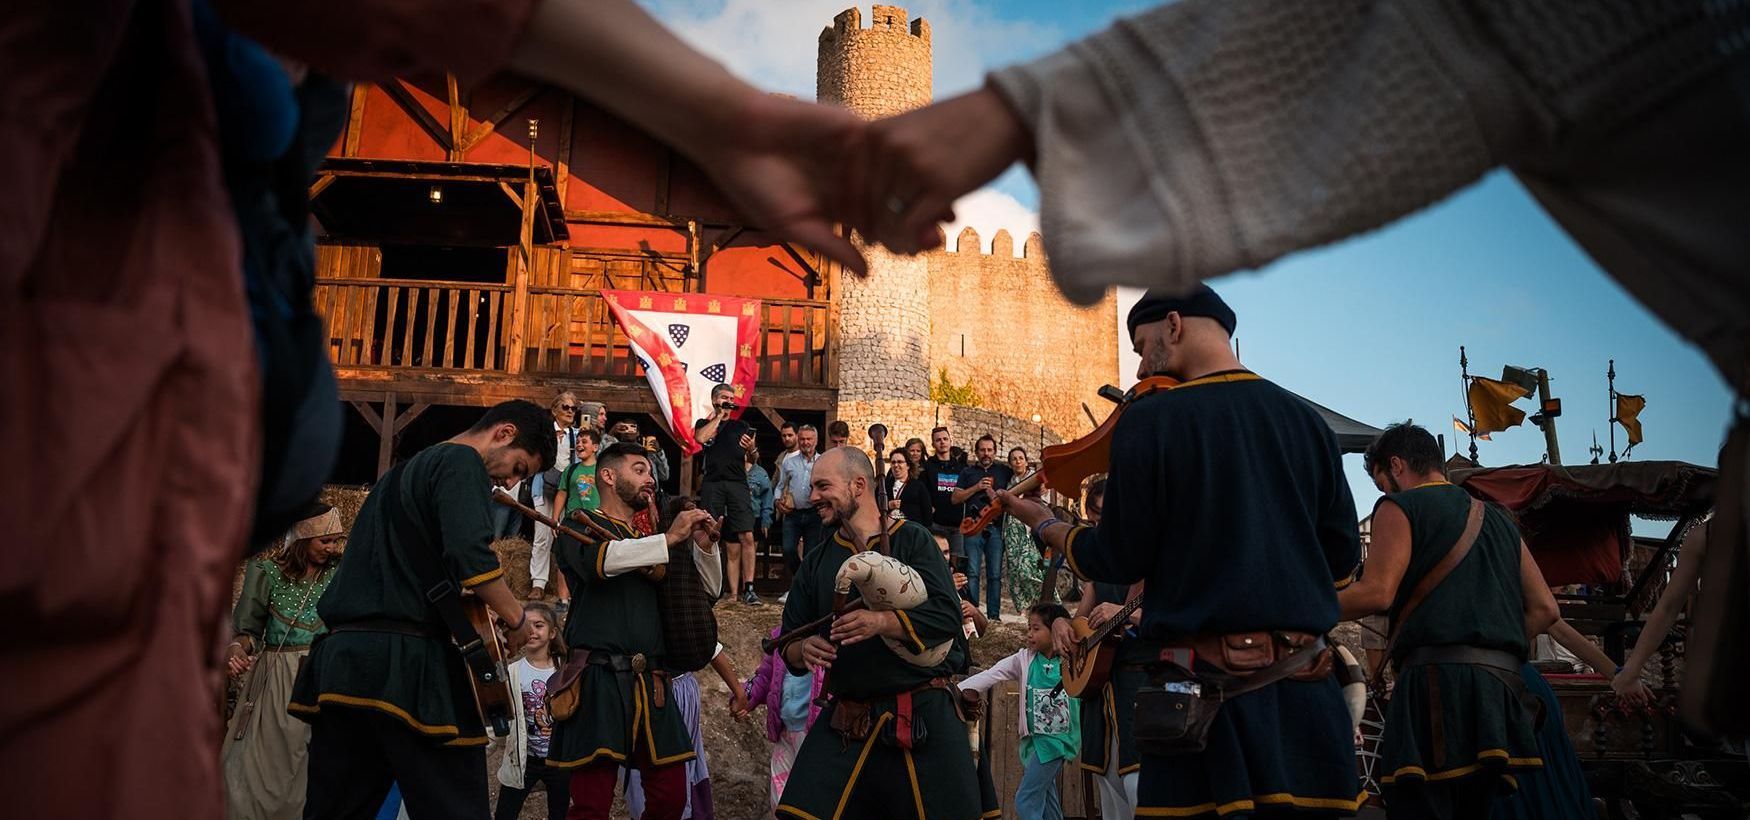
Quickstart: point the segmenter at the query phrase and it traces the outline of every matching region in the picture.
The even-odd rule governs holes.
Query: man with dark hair
[[[842,447],[828,450],[814,466],[810,500],[832,533],[808,554],[792,584],[782,623],[786,632],[834,611],[836,572],[853,555],[879,549],[909,568],[927,591],[927,600],[911,609],[879,611],[864,609],[836,617],[828,635],[815,634],[783,645],[781,657],[791,673],[801,676],[821,667],[830,670],[826,693],[831,699],[809,729],[775,813],[783,818],[979,818],[980,793],[963,723],[950,696],[951,650],[931,665],[916,664],[896,652],[889,640],[917,656],[953,640],[961,631],[961,612],[948,567],[929,532],[915,523],[887,518],[873,501],[873,464],[859,448]]]
[[[656,479],[646,450],[638,444],[624,441],[609,446],[596,459],[599,508],[575,513],[587,518],[588,526],[572,527],[590,539],[584,542],[562,535],[557,548],[561,567],[574,591],[573,607],[564,629],[565,644],[584,665],[577,683],[579,702],[572,716],[555,724],[547,760],[550,767],[571,770],[570,793],[576,817],[608,818],[621,766],[639,770],[648,820],[679,820],[685,807],[687,786],[684,763],[694,757],[694,747],[663,662],[667,646],[656,582],[641,570],[669,563],[671,549],[690,542],[692,560],[707,591],[716,596],[723,588],[717,552],[692,537],[698,530],[712,527],[711,513],[701,509],[679,511],[666,532],[640,538],[630,523],[633,511],[647,508],[655,497]]]
[[[850,430],[848,423],[841,419],[832,421],[827,427],[827,433],[828,441],[826,449],[831,449],[848,445]]]
[[[1388,427],[1365,451],[1364,467],[1384,496],[1375,506],[1367,565],[1360,578],[1337,594],[1343,620],[1389,611],[1392,621],[1387,651],[1398,672],[1380,749],[1384,792],[1390,817],[1487,817],[1494,797],[1514,771],[1541,767],[1532,714],[1520,705],[1527,692],[1520,674],[1532,637],[1548,629],[1560,617],[1556,605],[1509,514],[1449,483],[1443,475],[1440,445],[1427,430],[1407,422]]]
[[[963,537],[958,529],[963,516],[963,505],[952,500],[952,495],[957,488],[961,471],[965,466],[965,461],[954,452],[948,427],[938,426],[931,431],[931,444],[934,454],[923,461],[920,479],[926,482],[932,493],[933,519],[928,523],[932,533],[943,536],[949,541],[951,555],[965,556]]]
[[[778,457],[779,462],[789,454],[797,451],[797,426],[793,423],[785,420],[779,428],[782,450]]]
[[[1013,482],[1015,475],[1009,465],[996,461],[997,443],[993,436],[986,434],[979,437],[975,444],[976,461],[962,469],[950,497],[951,503],[962,508],[962,518],[974,519],[981,515],[999,490],[1006,490]],[[975,603],[979,601],[981,569],[985,580],[983,601],[988,618],[996,620],[1000,617],[1003,558],[1002,526],[994,523],[976,534],[963,537],[963,549],[968,558],[968,592]]]
[[[754,590],[755,558],[754,532],[756,524],[751,496],[746,482],[745,451],[753,444],[752,427],[737,418],[737,406],[732,388],[725,384],[717,384],[711,391],[712,414],[694,424],[695,437],[704,448],[703,479],[700,490],[700,504],[722,520],[722,531],[728,554],[728,578],[731,591],[749,605],[760,605],[760,600]]]
[[[1115,672],[1114,690],[1136,688],[1134,703],[1110,702],[1112,709],[1133,712],[1141,767],[1135,812],[1139,816],[1205,816],[1231,806],[1242,812],[1286,809],[1349,814],[1360,804],[1351,728],[1322,638],[1338,621],[1337,587],[1350,579],[1360,555],[1355,511],[1333,432],[1304,401],[1242,367],[1230,347],[1235,314],[1211,289],[1201,287],[1184,296],[1151,291],[1131,311],[1127,325],[1141,361],[1138,376],[1171,375],[1182,384],[1131,401],[1113,434],[1107,496],[1097,528],[1058,522],[1044,506],[1001,492],[1002,501],[1048,546],[1064,551],[1069,568],[1083,579],[1123,585],[1146,582],[1139,635],[1127,641]],[[1166,730],[1149,740],[1141,730],[1143,718],[1195,697],[1211,710],[1204,747],[1175,742]]]
[[[470,430],[426,449],[386,472],[362,505],[352,530],[347,556],[317,607],[331,634],[313,646],[294,685],[288,711],[312,724],[306,817],[350,817],[375,810],[395,781],[412,813],[424,816],[485,817],[489,809],[485,769],[485,728],[472,696],[469,667],[455,647],[478,640],[462,615],[459,594],[465,588],[485,602],[510,629],[510,646],[520,646],[525,638],[523,608],[506,585],[492,542],[488,492],[544,470],[555,458],[554,420],[548,411],[524,400],[491,407]]]

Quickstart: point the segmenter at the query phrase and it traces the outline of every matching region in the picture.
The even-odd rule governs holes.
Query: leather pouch
[[[1151,684],[1138,690],[1134,706],[1133,729],[1137,749],[1146,754],[1167,756],[1200,753],[1205,749],[1210,728],[1220,708],[1220,701],[1207,699],[1200,694],[1200,686],[1190,680],[1163,684]]]
[[[549,713],[553,719],[561,721],[570,719],[577,712],[581,699],[581,683],[582,673],[587,664],[588,651],[574,651],[549,680],[545,696]]]
[[[1261,631],[1255,632],[1235,633],[1221,636],[1222,668],[1230,673],[1243,673],[1267,667],[1275,660],[1274,644],[1270,632]]]
[[[846,740],[861,741],[869,738],[872,718],[869,703],[846,700],[836,700],[833,704],[829,726]]]

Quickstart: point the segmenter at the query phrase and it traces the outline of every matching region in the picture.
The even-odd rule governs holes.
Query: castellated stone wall
[[[945,370],[956,386],[970,382],[982,406],[1030,425],[1033,414],[1041,415],[1049,434],[1075,438],[1093,429],[1080,404],[1086,402],[1097,418],[1104,418],[1111,406],[1095,394],[1102,385],[1118,383],[1115,295],[1110,294],[1093,306],[1081,309],[1062,298],[1051,278],[1038,233],[1029,235],[1018,258],[1009,232],[998,231],[987,254],[976,232],[968,228],[949,242],[952,249],[928,253],[931,310],[930,355],[932,377]],[[1037,435],[1037,428],[1024,444],[1032,452]],[[979,430],[1001,436],[1000,429]]]
[[[928,104],[932,98],[932,65],[929,23],[920,18],[908,24],[906,8],[876,4],[872,9],[870,28],[862,28],[860,8],[854,7],[841,12],[820,35],[817,62],[817,98],[824,102],[837,102],[866,117],[875,118],[893,115]]]

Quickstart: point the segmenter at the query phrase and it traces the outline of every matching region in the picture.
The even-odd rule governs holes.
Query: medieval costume
[[[1100,787],[1102,813],[1106,820],[1118,820],[1117,804],[1134,805],[1137,794],[1137,775],[1141,767],[1133,737],[1133,708],[1137,690],[1147,679],[1141,668],[1115,667],[1104,685],[1096,692],[1080,699],[1081,752],[1079,758],[1080,768],[1094,775]],[[1126,602],[1129,588],[1124,584],[1092,583],[1093,598],[1083,611],[1088,611],[1102,603],[1121,605]]]
[[[670,554],[666,534],[642,536],[633,525],[599,510],[583,510],[593,524],[616,538],[582,541],[560,534],[558,550],[560,566],[574,595],[572,607],[563,635],[572,655],[567,664],[581,664],[577,712],[556,723],[547,765],[573,771],[571,789],[574,817],[607,818],[621,766],[639,769],[648,817],[658,820],[680,817],[687,800],[686,764],[697,754],[665,663],[664,621],[658,603],[658,583],[633,570],[667,562]],[[693,559],[708,590],[721,591],[721,572],[716,553],[706,554],[693,547]]]
[[[462,444],[440,443],[386,472],[358,513],[346,558],[317,609],[331,632],[315,644],[295,685],[289,711],[312,724],[308,815],[319,817],[347,815],[362,805],[380,803],[393,779],[414,816],[486,816],[489,811],[485,768],[485,731],[464,661],[419,578],[416,565],[436,559],[450,579],[464,589],[486,583],[504,574],[493,549],[487,488],[492,485],[478,451]]]
[[[981,812],[979,818],[993,818],[1001,816],[1001,803],[995,787],[991,756],[988,749],[989,738],[988,733],[981,737],[981,749],[975,768],[978,784]],[[971,650],[964,628],[955,637],[947,661],[956,678],[963,678],[971,674]]]
[[[326,630],[316,612],[317,603],[335,575],[328,566],[309,577],[290,578],[278,558],[290,550],[307,549],[307,540],[344,532],[337,511],[332,508],[298,523],[288,535],[280,554],[260,556],[248,562],[241,592],[234,608],[234,633],[249,636],[257,652],[253,664],[239,682],[239,702],[226,729],[221,755],[229,816],[235,820],[250,818],[279,818],[293,820],[302,816],[307,780],[310,727],[286,712],[297,672],[313,641]]]
[[[1333,434],[1311,407],[1290,393],[1246,370],[1210,374],[1132,401],[1116,426],[1103,518],[1097,528],[1073,527],[1066,538],[1066,563],[1080,578],[1122,584],[1147,581],[1138,639],[1125,642],[1119,680],[1139,669],[1163,687],[1175,683],[1173,659],[1187,662],[1200,679],[1223,681],[1225,653],[1209,649],[1232,636],[1263,632],[1296,640],[1288,657],[1334,627],[1338,613],[1335,583],[1350,577],[1360,556],[1355,511]],[[1225,701],[1213,717],[1203,751],[1166,756],[1142,748],[1137,811],[1140,816],[1228,816],[1281,809],[1346,814],[1356,811],[1361,793],[1353,757],[1352,733],[1337,682],[1328,678],[1283,680]],[[1136,709],[1118,694],[1107,701],[1115,709]],[[1084,724],[1091,735],[1108,722],[1104,718]]]
[[[948,687],[951,654],[932,666],[910,663],[879,638],[840,646],[827,678],[831,698],[804,741],[775,814],[783,818],[972,818],[981,815],[979,788],[962,719]],[[949,568],[927,528],[916,523],[883,519],[889,555],[910,567],[924,582],[929,599],[915,608],[894,611],[905,630],[904,645],[920,654],[961,634],[961,615]],[[880,547],[882,532],[861,543],[837,526],[823,543],[806,554],[788,597],[782,623],[786,633],[833,611],[836,572],[851,555]],[[806,669],[791,667],[792,674],[806,674]]]
[[[1387,712],[1380,750],[1383,796],[1393,817],[1464,817],[1485,815],[1496,792],[1512,786],[1511,771],[1541,767],[1533,718],[1521,698],[1528,697],[1520,672],[1527,650],[1520,572],[1521,541],[1517,529],[1502,509],[1476,502],[1461,488],[1442,482],[1388,495],[1378,503],[1400,507],[1411,524],[1411,554],[1392,609],[1396,636],[1390,655],[1399,672]],[[1471,550],[1400,624],[1399,615],[1416,586],[1459,542],[1474,503],[1482,510],[1482,523]]]

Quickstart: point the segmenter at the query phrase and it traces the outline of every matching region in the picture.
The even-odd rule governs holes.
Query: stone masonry
[[[943,423],[953,430],[955,443],[970,450],[976,437],[988,432],[1008,446],[1021,445],[1036,459],[1041,430],[1031,416],[1041,415],[1047,444],[1081,435],[1092,428],[1080,406],[1085,402],[1102,419],[1109,408],[1094,395],[1100,385],[1117,382],[1114,297],[1082,310],[1063,299],[1053,285],[1037,233],[1026,238],[1023,255],[1015,256],[1011,235],[999,230],[989,253],[983,250],[976,232],[964,231],[953,247],[909,258],[866,247],[872,275],[864,281],[843,277],[839,290],[838,417],[851,424],[853,444],[866,445],[866,425],[880,420],[890,428],[890,448],[914,436],[928,440],[930,428]],[[870,118],[889,116],[928,104],[932,100],[930,28],[924,19],[909,20],[903,7],[873,5],[870,28],[863,28],[860,8],[845,9],[819,37],[816,96]],[[932,403],[930,385],[945,370],[956,385],[970,382],[978,398],[975,408]]]

